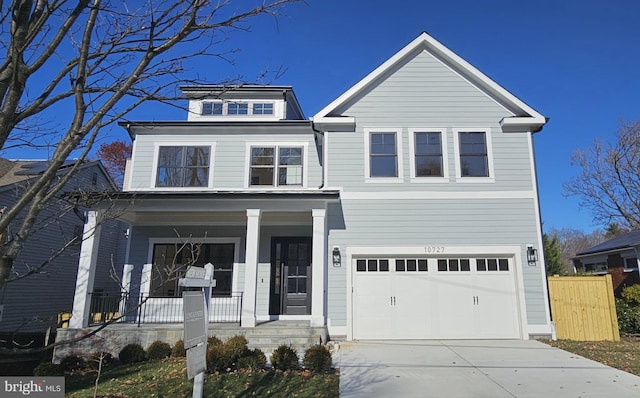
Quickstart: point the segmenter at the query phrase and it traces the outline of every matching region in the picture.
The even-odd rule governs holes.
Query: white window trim
[[[625,252],[626,253],[621,253],[621,256],[623,260],[623,268],[624,272],[633,272],[638,270],[639,268],[638,264],[639,265],[640,260],[637,255],[634,249],[633,251]],[[626,263],[627,262],[625,261],[630,258],[635,258],[636,260],[636,266],[632,268],[628,268]]]
[[[165,191],[200,191],[204,189],[210,189],[213,185],[214,165],[216,142],[202,142],[168,141],[166,142],[155,142],[154,145],[153,166],[151,176],[150,187],[152,190]],[[193,146],[206,146],[210,147],[209,171],[207,187],[156,187],[156,182],[158,169],[159,153],[160,147],[170,147],[172,146],[188,147]]]
[[[453,139],[456,175],[456,182],[465,183],[495,183],[495,177],[493,157],[492,147],[491,128],[457,128],[453,130]],[[487,148],[487,159],[489,175],[488,177],[462,177],[461,172],[459,138],[459,133],[464,132],[485,132],[485,141]]]
[[[600,255],[598,256],[588,257],[581,260],[583,271],[588,274],[597,275],[604,275],[609,273],[608,256],[604,255]],[[596,264],[599,263],[605,263],[607,267],[607,271],[602,271],[586,272],[586,268],[588,264]]]
[[[447,135],[446,129],[438,128],[411,128],[408,130],[409,134],[409,138],[410,170],[411,183],[447,183],[450,181],[449,177]],[[441,134],[442,167],[443,175],[442,177],[422,177],[416,176],[415,163],[415,133],[436,132]]]
[[[404,183],[404,177],[403,149],[402,140],[402,128],[395,128],[381,127],[379,128],[365,128],[364,131],[364,166],[365,174],[364,172],[365,183]],[[397,167],[397,177],[370,177],[370,136],[374,133],[396,133]]]
[[[232,292],[237,292],[241,291],[238,278],[239,266],[239,258],[241,238],[239,237],[221,237],[217,238],[203,237],[194,237],[187,239],[191,242],[198,244],[221,243],[221,244],[232,243],[234,244],[234,254],[232,280]],[[185,239],[176,238],[148,238],[148,262],[153,268],[153,250],[155,244],[180,244],[185,242]],[[148,296],[150,293],[151,283],[149,283],[146,292],[141,292]],[[214,274],[214,280],[215,278],[215,272]]]
[[[308,180],[308,170],[309,166],[308,157],[309,149],[308,151],[309,142],[278,142],[266,141],[264,142],[247,142],[245,152],[245,161],[244,186],[246,189],[257,190],[274,189],[287,190],[307,188]],[[263,185],[259,186],[254,186],[250,185],[251,161],[251,147],[273,147],[277,149],[281,147],[302,147],[303,151],[303,164],[302,185],[300,186],[291,185],[279,186],[272,185],[272,186]],[[277,150],[275,155],[277,156]]]

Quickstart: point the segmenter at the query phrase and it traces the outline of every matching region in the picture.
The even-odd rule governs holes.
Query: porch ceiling
[[[192,211],[188,210],[183,211],[167,212],[143,211],[126,212],[122,217],[131,224],[140,226],[161,225],[222,225],[226,226],[237,225],[246,225],[247,219],[246,212],[238,211]],[[261,219],[261,225],[312,225],[312,216],[310,211],[302,212],[264,212]]]

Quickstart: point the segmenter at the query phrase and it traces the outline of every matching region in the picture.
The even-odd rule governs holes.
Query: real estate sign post
[[[201,398],[203,394],[204,380],[204,373],[206,369],[206,351],[211,290],[215,283],[213,276],[213,264],[207,263],[204,268],[198,267],[189,267],[185,276],[179,280],[179,285],[183,287],[202,288],[198,291],[186,291],[182,292],[184,319],[184,341],[187,357],[187,374],[189,379],[194,379],[193,392],[193,398]]]

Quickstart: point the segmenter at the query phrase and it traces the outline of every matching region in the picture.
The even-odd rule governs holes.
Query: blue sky
[[[538,111],[550,118],[550,123],[534,137],[544,229],[568,227],[590,231],[597,228],[588,209],[580,209],[577,198],[564,198],[562,185],[579,170],[570,166],[571,153],[576,149],[589,147],[595,138],[611,141],[621,119],[640,120],[640,2],[632,0],[549,0],[526,2],[509,0],[463,1],[451,0],[436,2],[397,0],[392,2],[375,0],[308,0],[304,3],[289,5],[278,18],[264,16],[251,20],[252,32],[235,32],[227,45],[241,49],[230,57],[236,62],[233,67],[216,60],[196,61],[190,68],[215,83],[224,78],[239,76],[251,81],[265,69],[285,68],[286,72],[275,84],[292,85],[307,116],[312,116],[425,30],[432,36]],[[129,115],[132,120],[179,120],[187,117],[179,110],[155,106],[142,108]],[[116,126],[108,133],[111,139],[126,139],[124,132]]]

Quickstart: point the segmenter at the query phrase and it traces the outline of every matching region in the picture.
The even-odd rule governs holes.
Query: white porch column
[[[90,295],[93,290],[96,269],[101,228],[99,224],[99,213],[96,211],[88,211],[87,218],[84,227],[79,260],[72,314],[69,324],[69,328],[74,329],[78,329],[88,327],[90,314],[90,306],[91,302]]]
[[[326,287],[325,278],[326,256],[327,252],[326,245],[326,209],[312,209],[312,216],[313,220],[312,229],[312,282],[311,313],[311,327],[317,327],[324,326],[326,313],[325,308],[325,291]]]
[[[260,225],[261,209],[247,209],[246,253],[245,254],[245,274],[244,289],[242,301],[241,327],[256,327],[256,300],[257,278],[257,271],[259,256]]]
[[[121,315],[125,314],[128,305],[130,305],[130,298],[129,296],[131,288],[131,279],[132,273],[134,266],[131,264],[124,264],[123,270],[121,292],[121,299],[119,307],[120,316]]]

